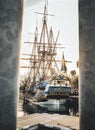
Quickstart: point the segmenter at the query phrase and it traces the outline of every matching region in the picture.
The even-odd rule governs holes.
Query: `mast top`
[[[35,12],[36,14],[40,14],[44,15],[44,17],[45,19],[47,15],[52,16],[56,16],[54,15],[46,13],[48,12],[47,8],[48,10],[48,0],[45,0],[44,13]]]

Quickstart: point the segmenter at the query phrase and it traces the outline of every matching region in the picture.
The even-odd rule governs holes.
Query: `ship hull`
[[[64,99],[69,97],[71,93],[71,87],[63,86],[47,86],[47,87],[44,93],[46,98],[51,99]]]

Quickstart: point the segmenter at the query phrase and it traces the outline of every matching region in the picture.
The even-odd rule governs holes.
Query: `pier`
[[[79,117],[77,116],[61,115],[57,114],[49,114],[45,113],[41,114],[35,113],[36,114],[27,115],[22,117],[18,117],[17,120],[17,129],[26,128],[24,127],[28,126],[26,127],[35,125],[40,124],[51,126],[54,126],[60,128],[65,128],[63,127],[71,128],[77,130],[79,130]]]

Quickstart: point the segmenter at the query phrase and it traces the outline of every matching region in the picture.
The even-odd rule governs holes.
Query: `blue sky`
[[[73,62],[68,64],[68,70],[70,71],[73,69],[77,69],[76,65],[76,61],[78,60],[79,49],[78,40],[78,0],[48,0],[48,13],[51,14],[56,15],[53,17],[48,17],[48,24],[49,28],[51,25],[52,27],[53,28],[55,37],[57,36],[58,30],[60,30],[59,43],[64,44],[62,45],[66,48],[63,49],[66,60],[70,60]],[[35,14],[34,12],[43,12],[43,9],[45,4],[45,0],[24,0],[24,7],[23,24],[23,33],[22,38],[23,38],[22,42],[26,40],[28,39],[32,39],[29,37],[33,37],[32,35],[30,36],[27,34],[31,32],[32,33],[35,31],[36,21],[38,18],[38,28],[40,28],[42,23],[42,16],[40,15]],[[22,52],[25,51],[28,53],[28,48],[27,48],[23,46],[24,44],[22,43]]]

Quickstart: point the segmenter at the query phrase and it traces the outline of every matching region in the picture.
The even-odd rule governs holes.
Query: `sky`
[[[78,33],[78,0],[48,0],[48,13],[54,15],[54,17],[48,17],[48,27],[50,27],[52,26],[54,32],[54,36],[56,37],[59,30],[60,30],[60,33],[58,42],[62,44],[65,48],[63,49],[65,58],[67,60],[72,61],[72,63],[67,63],[68,71],[75,70],[73,69],[77,70],[77,68],[76,63],[79,58],[79,50]],[[23,18],[22,43],[22,53],[24,52],[28,53],[29,49],[28,48],[30,47],[26,47],[23,42],[26,41],[28,41],[32,39],[33,35],[28,34],[30,33],[34,33],[35,31],[36,21],[38,21],[38,26],[39,30],[41,29],[42,21],[42,15],[35,14],[35,12],[38,12],[43,13],[44,6],[45,4],[45,0],[24,0],[24,11]],[[60,51],[59,54],[60,56]]]

